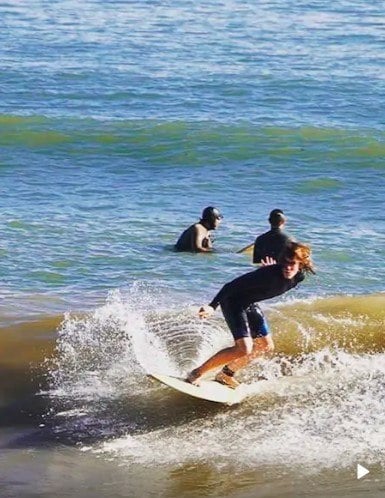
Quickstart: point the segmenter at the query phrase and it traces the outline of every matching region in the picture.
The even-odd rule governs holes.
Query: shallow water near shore
[[[55,317],[2,330],[2,350],[9,351],[8,360],[3,361],[1,388],[3,393],[2,422],[3,472],[10,477],[19,468],[28,468],[22,479],[8,481],[6,490],[18,489],[18,496],[28,496],[32,489],[43,495],[78,492],[82,496],[90,496],[97,488],[99,496],[108,496],[112,488],[115,496],[175,496],[179,493],[188,496],[251,496],[258,490],[262,496],[318,496],[336,486],[333,496],[346,496],[358,489],[378,497],[383,486],[383,415],[384,394],[383,311],[379,312],[378,302],[383,296],[333,297],[275,305],[268,310],[269,321],[276,332],[277,356],[257,362],[242,374],[250,395],[243,403],[231,407],[192,398],[173,391],[146,376],[146,371],[161,371],[182,376],[194,362],[229,343],[230,339],[221,318],[202,324],[189,307],[178,313],[163,310],[144,315],[136,308],[130,309],[131,296],[114,295],[106,305],[90,313]],[[372,475],[363,484],[355,479],[355,465],[360,462],[369,467]],[[27,331],[30,339],[22,346],[16,338]],[[66,477],[70,468],[73,479],[69,485]],[[270,380],[254,381],[261,374]],[[334,324],[328,329],[324,322]],[[31,372],[31,360],[36,367]]]

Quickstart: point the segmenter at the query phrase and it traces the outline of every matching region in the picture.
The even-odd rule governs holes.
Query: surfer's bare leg
[[[252,352],[248,355],[237,359],[225,365],[234,373],[240,370],[246,366],[254,359],[258,357],[263,356],[274,351],[274,344],[271,334],[263,337],[257,338],[253,340],[253,348]]]
[[[199,367],[191,371],[186,380],[191,383],[199,385],[199,381],[202,376],[209,371],[220,367],[224,365],[251,354],[253,350],[253,341],[251,337],[244,337],[236,340],[234,346],[222,350],[218,352],[210,358]]]

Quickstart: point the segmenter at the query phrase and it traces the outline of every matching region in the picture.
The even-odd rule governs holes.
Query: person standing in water
[[[175,246],[175,250],[181,252],[181,251],[188,252],[211,252],[213,249],[213,242],[209,231],[217,229],[223,217],[219,210],[213,206],[208,206],[203,210],[201,218],[199,222],[192,225],[181,234]]]
[[[268,220],[271,226],[270,230],[257,237],[254,244],[253,255],[253,264],[270,262],[265,258],[271,258],[276,261],[279,259],[280,254],[289,243],[293,241],[283,230],[287,219],[283,211],[279,209],[273,209],[270,213]]]
[[[211,302],[200,309],[199,314],[200,318],[207,318],[213,314],[216,308],[220,305],[225,319],[234,339],[234,345],[218,352],[201,365],[190,372],[187,377],[187,382],[198,385],[201,377],[211,370],[223,367],[221,371],[216,375],[215,380],[232,388],[236,388],[240,384],[234,377],[235,373],[249,364],[252,359],[274,351],[274,344],[267,321],[257,303],[280,295],[297,286],[305,277],[305,273],[314,273],[310,246],[300,243],[293,242],[284,248],[277,263],[260,267],[239,277],[224,285]]]

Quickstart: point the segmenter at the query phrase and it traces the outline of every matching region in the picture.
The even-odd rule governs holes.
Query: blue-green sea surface
[[[331,496],[381,498],[384,490],[384,380],[385,137],[384,2],[345,1],[159,0],[1,1],[0,7],[0,480],[4,497],[163,497],[290,498]],[[197,319],[198,306],[209,302],[224,283],[253,268],[250,255],[236,253],[268,228],[268,214],[274,207],[286,211],[288,233],[311,246],[317,273],[291,292],[263,304],[276,344],[275,354],[253,363],[238,376],[250,389],[250,397],[239,406],[228,407],[186,398],[151,381],[145,374],[154,370],[181,376],[233,341],[219,310],[210,322]],[[203,207],[218,206],[225,218],[215,234],[213,254],[177,254],[171,249],[182,231],[200,218]],[[371,470],[363,480],[356,480],[357,462]]]

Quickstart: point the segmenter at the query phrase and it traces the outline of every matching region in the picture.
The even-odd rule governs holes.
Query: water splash
[[[383,390],[383,383],[385,379],[384,355],[360,357],[341,352],[334,354],[325,351],[303,358],[294,368],[295,376],[250,385],[249,399],[236,408],[222,410],[202,420],[190,422],[182,426],[175,426],[170,418],[169,426],[142,434],[126,435],[115,440],[108,441],[94,448],[95,452],[116,456],[122,461],[133,461],[152,466],[155,460],[158,465],[182,465],[194,461],[227,468],[236,467],[244,470],[257,467],[273,465],[283,469],[297,468],[298,472],[311,473],[324,469],[346,468],[363,458],[365,462],[385,466],[383,413],[385,400]]]
[[[55,430],[77,440],[84,448],[110,458],[115,457],[123,464],[138,463],[149,466],[209,463],[219,468],[249,469],[261,466],[277,466],[309,472],[348,466],[360,459],[385,466],[383,428],[385,365],[385,353],[343,349],[327,340],[324,346],[314,350],[291,349],[293,354],[280,353],[256,361],[238,375],[246,385],[248,397],[241,405],[226,407],[183,396],[149,379],[147,370],[180,375],[232,341],[220,316],[209,321],[197,320],[196,309],[186,304],[172,312],[167,306],[170,296],[156,294],[150,287],[137,283],[125,292],[112,292],[105,305],[84,317],[67,316],[59,331],[56,362],[52,372],[52,392],[60,402],[56,409]],[[326,303],[303,303],[306,312],[309,307],[316,312],[308,320],[298,312],[301,302],[278,308],[274,319],[282,321],[294,311],[301,335],[310,343],[314,341],[315,321],[324,328],[326,314],[321,309]],[[345,312],[332,319],[332,330],[367,326],[367,319],[357,312],[357,319]],[[269,380],[256,381],[262,377]]]
[[[59,330],[54,365],[51,369],[52,387],[57,394],[86,397],[96,399],[101,396],[119,396],[128,390],[132,393],[142,390],[146,373],[158,372],[179,376],[185,375],[187,371],[220,348],[229,338],[223,331],[223,324],[218,320],[209,324],[198,320],[195,308],[187,307],[174,311],[169,311],[164,307],[161,296],[154,294],[153,289],[140,283],[134,283],[126,293],[118,291],[110,293],[105,305],[82,317],[67,314]]]

